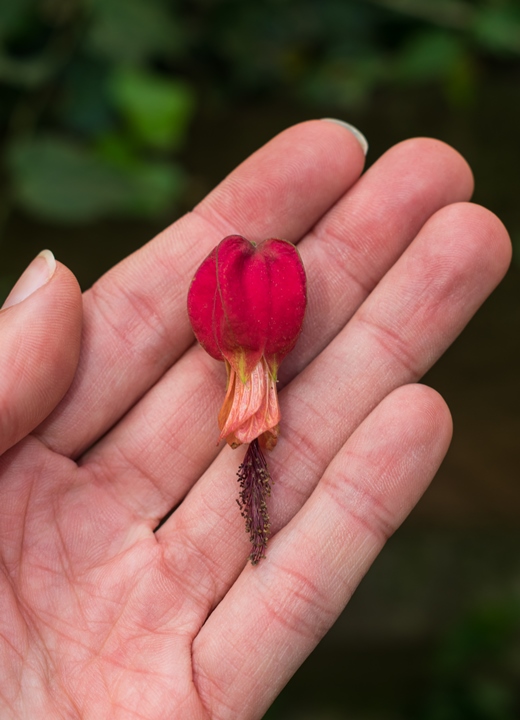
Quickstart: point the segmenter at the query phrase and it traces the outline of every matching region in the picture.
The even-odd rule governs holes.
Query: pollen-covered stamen
[[[270,496],[272,483],[266,461],[262,453],[256,438],[249,446],[243,461],[237,473],[241,490],[238,502],[242,515],[246,522],[246,531],[249,535],[252,547],[250,556],[251,564],[256,565],[265,555],[265,551],[270,533],[270,526],[266,500]]]

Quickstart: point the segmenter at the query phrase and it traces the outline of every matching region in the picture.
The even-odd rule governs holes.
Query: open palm
[[[449,444],[452,423],[444,402],[433,390],[415,383],[454,339],[506,271],[510,250],[506,231],[489,211],[467,202],[473,189],[470,169],[454,150],[435,140],[411,139],[389,150],[362,178],[363,152],[354,136],[338,124],[316,120],[287,130],[245,162],[188,215],[104,276],[82,299],[73,275],[60,264],[50,281],[22,302],[0,312],[0,451],[0,717],[4,718],[161,719],[259,718],[339,614],[386,539],[406,516],[433,476]],[[216,446],[216,417],[225,389],[225,368],[194,343],[186,312],[187,287],[196,267],[221,238],[234,232],[256,241],[276,235],[297,243],[308,275],[309,305],[301,339],[281,369],[281,441],[268,459],[275,484],[270,507],[273,534],[264,560],[255,568],[247,563],[249,545],[237,504],[236,472],[244,451]]]

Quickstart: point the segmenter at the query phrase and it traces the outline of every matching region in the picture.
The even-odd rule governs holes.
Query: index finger
[[[254,154],[225,179],[200,205],[101,278],[84,296],[84,326],[81,356],[75,380],[65,398],[37,432],[48,446],[64,455],[77,456],[110,428],[162,375],[193,341],[185,306],[188,285],[198,265],[222,237],[238,232],[254,242],[273,235],[297,242],[348,189],[360,175],[364,160],[362,148],[354,135],[333,122],[311,121],[293,127],[283,132]]]

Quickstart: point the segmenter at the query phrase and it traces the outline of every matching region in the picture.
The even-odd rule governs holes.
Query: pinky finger
[[[395,390],[381,402],[359,427],[330,464],[312,496],[290,523],[271,540],[267,559],[254,568],[249,565],[205,624],[193,647],[195,678],[201,696],[213,718],[260,718],[286,683],[335,621],[387,539],[406,517],[427,487],[438,468],[449,446],[452,428],[450,414],[442,398],[434,391],[422,385],[408,385]]]

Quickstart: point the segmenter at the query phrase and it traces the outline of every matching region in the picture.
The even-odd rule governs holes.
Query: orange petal
[[[229,368],[229,374],[227,394],[219,414],[220,440],[225,439],[233,448],[243,443],[249,443],[264,433],[271,431],[273,436],[277,435],[276,427],[280,420],[280,413],[277,395],[276,384],[269,371],[266,361],[263,357],[253,370],[245,383],[240,380],[232,367]]]

